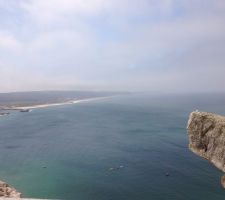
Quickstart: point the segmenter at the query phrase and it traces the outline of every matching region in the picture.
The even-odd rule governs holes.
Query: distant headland
[[[42,108],[56,106],[71,104],[74,104],[82,102],[95,100],[99,99],[108,98],[117,95],[126,94],[128,93],[122,92],[117,92],[83,91],[34,91],[32,92],[24,92],[4,93],[0,93],[0,116],[4,116],[10,114],[10,111],[13,111],[28,112],[36,108]]]

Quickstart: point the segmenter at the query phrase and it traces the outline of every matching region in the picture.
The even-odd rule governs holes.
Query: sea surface
[[[0,179],[8,182],[27,197],[78,200],[201,200],[225,200],[225,191],[220,184],[220,178],[223,173],[218,170],[207,161],[190,152],[188,148],[188,139],[186,131],[186,126],[189,114],[193,110],[207,111],[225,115],[225,95],[216,94],[170,95],[131,94],[76,104],[36,109],[28,113],[14,112],[7,116],[0,117]]]

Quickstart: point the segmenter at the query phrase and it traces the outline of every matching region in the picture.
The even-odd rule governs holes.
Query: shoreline
[[[28,110],[40,108],[44,108],[57,106],[66,105],[75,104],[85,102],[91,101],[104,99],[114,97],[112,96],[107,96],[105,97],[100,97],[88,98],[84,99],[72,100],[56,103],[49,103],[41,104],[26,106],[16,106],[6,107],[2,109],[5,110],[20,110],[18,111],[24,110]]]
[[[102,97],[97,97],[82,99],[78,99],[70,100],[62,102],[56,103],[49,103],[33,105],[25,106],[7,106],[0,108],[0,111],[19,111],[24,112],[22,111],[28,112],[32,110],[33,109],[44,108],[56,106],[67,105],[80,103],[85,102],[110,98],[114,97],[112,96],[104,96]],[[20,200],[18,199],[22,199],[22,193],[18,192],[14,187],[12,187],[8,184],[7,183],[0,180],[0,199],[4,198],[4,199],[8,198],[9,199],[13,198]],[[0,112],[0,117],[3,116],[11,114],[8,112],[2,112],[1,114]]]

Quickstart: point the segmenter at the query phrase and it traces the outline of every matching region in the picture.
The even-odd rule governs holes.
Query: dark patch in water
[[[17,149],[21,147],[18,145],[6,145],[5,148],[8,149]]]

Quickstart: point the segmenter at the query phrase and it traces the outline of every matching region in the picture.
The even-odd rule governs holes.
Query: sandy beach
[[[99,97],[91,98],[76,100],[71,100],[59,103],[50,103],[42,104],[27,106],[13,106],[9,109],[12,110],[28,110],[32,109],[43,108],[57,106],[65,105],[74,104],[85,102],[87,102],[97,100],[109,98],[113,97],[112,96],[109,96],[105,97]]]

